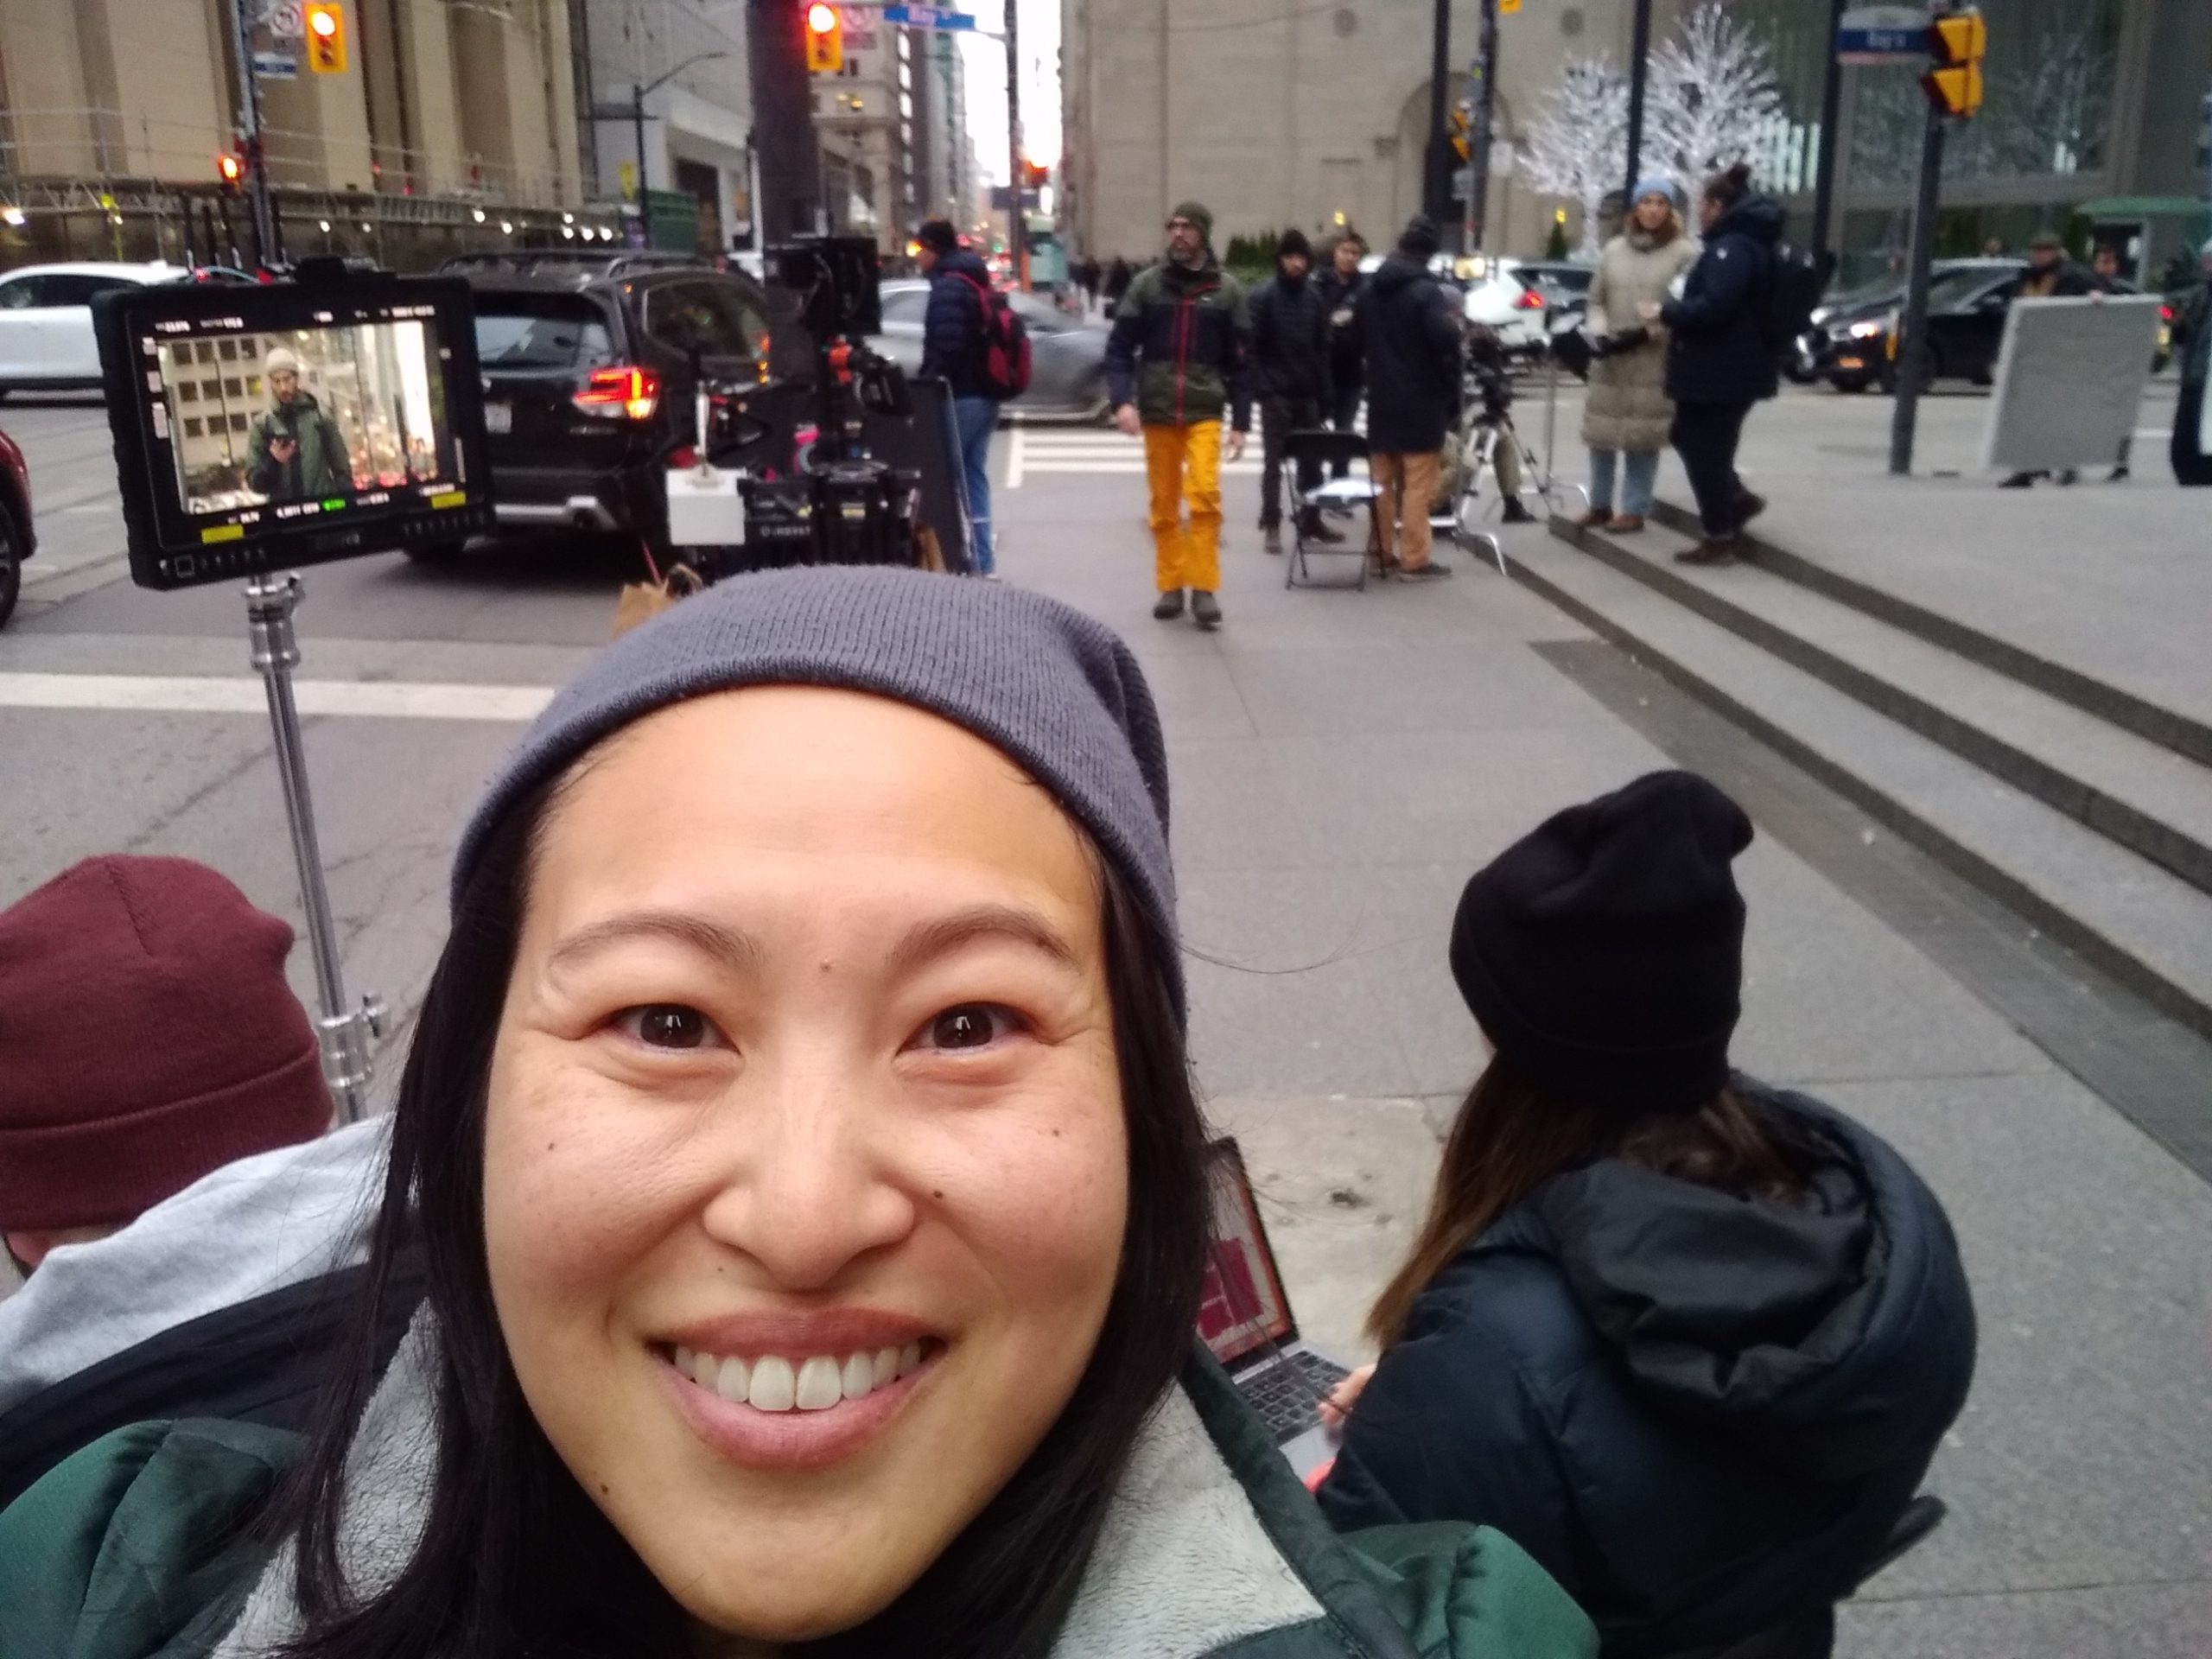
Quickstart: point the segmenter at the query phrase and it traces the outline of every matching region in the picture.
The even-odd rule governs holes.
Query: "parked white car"
[[[1432,273],[1461,290],[1465,320],[1491,329],[1508,353],[1538,353],[1546,340],[1544,296],[1536,283],[1518,275],[1522,262],[1512,257],[1481,254],[1459,255],[1440,252],[1429,260]],[[1371,252],[1362,260],[1361,270],[1370,272],[1380,266],[1383,255]]]
[[[0,274],[0,397],[15,391],[97,388],[102,378],[90,307],[94,296],[112,289],[175,281],[189,275],[183,268],[162,264],[87,263],[29,265]]]

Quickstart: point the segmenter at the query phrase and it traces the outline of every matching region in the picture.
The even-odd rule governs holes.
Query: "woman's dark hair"
[[[1702,196],[1724,208],[1733,206],[1751,193],[1751,168],[1748,162],[1738,162],[1705,179],[1701,189]]]
[[[1405,1261],[1370,1310],[1366,1330],[1384,1348],[1402,1338],[1416,1298],[1447,1264],[1503,1214],[1554,1176],[1611,1156],[1675,1178],[1745,1196],[1788,1198],[1804,1192],[1814,1158],[1782,1119],[1732,1086],[1693,1112],[1638,1112],[1567,1100],[1545,1089],[1501,1051],[1475,1082],[1459,1110],[1446,1147],[1427,1216]]]
[[[297,1542],[294,1587],[303,1631],[284,1651],[293,1659],[583,1659],[688,1652],[685,1615],[569,1473],[533,1418],[510,1363],[492,1302],[482,1228],[484,1122],[493,1044],[516,951],[534,849],[556,785],[518,803],[482,851],[427,994],[398,1091],[389,1172],[370,1258],[369,1289],[291,1484],[272,1514],[271,1534]],[[890,1608],[855,1630],[787,1650],[823,1657],[915,1652],[1021,1659],[1046,1651],[1074,1597],[1138,1432],[1190,1354],[1209,1232],[1203,1124],[1190,1083],[1183,1034],[1163,970],[1169,949],[1109,862],[1100,859],[1102,918],[1128,1143],[1128,1218],[1117,1279],[1092,1359],[1057,1421],[1017,1472],[936,1562]],[[419,1544],[390,1586],[359,1596],[346,1584],[339,1543],[348,1445],[376,1382],[375,1332],[388,1313],[396,1261],[410,1235],[420,1238],[440,1340],[435,1376],[436,1455]]]

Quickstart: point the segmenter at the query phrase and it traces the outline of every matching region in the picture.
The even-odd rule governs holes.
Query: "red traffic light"
[[[219,174],[223,182],[229,185],[237,185],[243,176],[243,164],[237,154],[226,153],[219,156],[218,162]]]
[[[840,19],[835,6],[822,0],[817,0],[808,7],[806,16],[807,27],[811,34],[824,35],[836,31],[839,28]]]

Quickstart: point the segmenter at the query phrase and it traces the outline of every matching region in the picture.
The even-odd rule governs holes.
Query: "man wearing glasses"
[[[1153,615],[1165,620],[1181,615],[1188,588],[1192,613],[1201,630],[1217,627],[1223,617],[1217,598],[1224,411],[1230,413],[1228,459],[1241,458],[1250,421],[1247,346],[1249,330],[1246,294],[1239,283],[1219,269],[1210,245],[1212,215],[1200,203],[1185,202],[1167,219],[1167,260],[1137,275],[1119,306],[1105,358],[1118,429],[1145,441],[1159,596]]]

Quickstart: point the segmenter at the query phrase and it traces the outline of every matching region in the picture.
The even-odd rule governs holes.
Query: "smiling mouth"
[[[823,1412],[891,1388],[937,1357],[945,1344],[935,1338],[922,1338],[899,1344],[841,1353],[790,1357],[771,1354],[752,1356],[719,1355],[677,1344],[663,1347],[660,1351],[682,1377],[724,1402],[766,1414]]]

